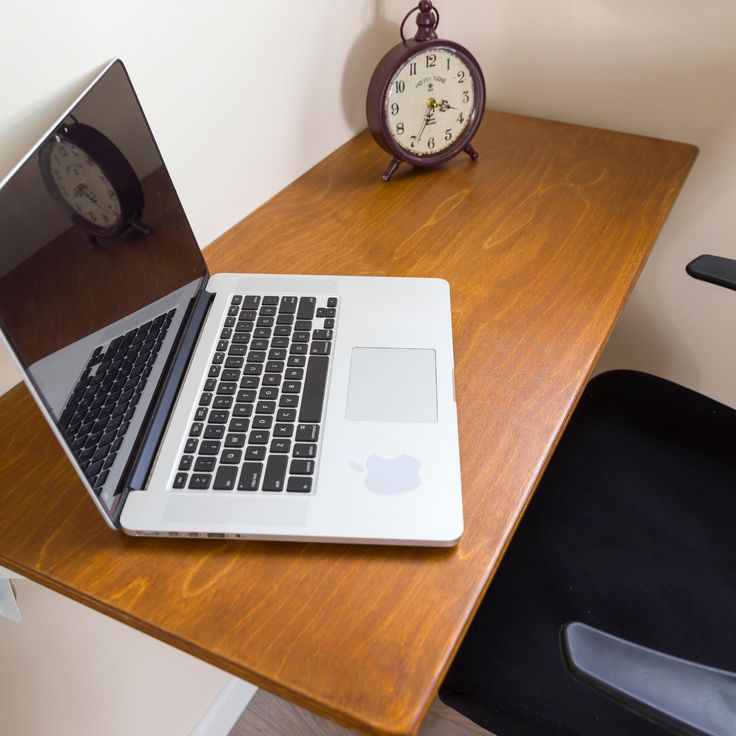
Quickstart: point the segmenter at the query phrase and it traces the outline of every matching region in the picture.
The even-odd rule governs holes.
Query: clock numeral
[[[462,84],[463,82],[464,84],[465,76],[465,71],[461,70],[457,72],[458,83]]]
[[[470,94],[468,90],[464,90],[463,93],[463,102],[467,104],[469,102],[470,98]]]
[[[410,139],[411,141],[412,142],[410,144],[412,149],[413,147],[414,149],[417,136],[416,135],[412,135]]]
[[[432,137],[428,139],[427,145],[430,150],[433,150],[435,147],[435,141],[434,137]]]
[[[457,119],[458,123],[464,123],[465,119],[462,112],[460,112]]]
[[[400,122],[400,123],[397,124],[396,129],[397,133],[400,135],[404,133],[405,129],[404,124]]]
[[[452,130],[450,129],[446,129],[444,136],[444,140],[449,142],[452,138]]]
[[[449,56],[446,60],[447,65],[447,69],[449,72],[451,65],[451,59]]]
[[[435,67],[437,58],[436,54],[428,54],[426,57],[426,67],[428,68]]]
[[[397,80],[395,84],[397,93],[403,93],[405,90],[406,85],[404,81],[402,80]]]
[[[399,111],[399,107],[398,103],[392,103],[390,108],[392,116],[393,115],[397,115]]]
[[[409,65],[409,72],[410,76],[413,76],[417,74],[417,66],[416,62],[411,62]]]

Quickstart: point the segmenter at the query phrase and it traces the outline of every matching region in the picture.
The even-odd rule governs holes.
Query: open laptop
[[[123,64],[113,61],[0,185],[0,327],[31,392],[107,524],[133,535],[440,545],[454,545],[463,529],[449,290],[446,281],[431,279],[236,274],[210,276]]]

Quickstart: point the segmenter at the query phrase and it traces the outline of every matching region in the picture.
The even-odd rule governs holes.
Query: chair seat
[[[439,693],[443,701],[498,736],[587,736],[660,735],[666,732],[572,681],[564,672],[558,641],[560,626],[575,619],[641,645],[715,667],[736,670],[736,411],[666,380],[633,371],[614,371],[597,377],[589,383]]]

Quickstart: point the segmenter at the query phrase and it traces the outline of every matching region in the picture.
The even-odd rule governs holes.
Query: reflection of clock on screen
[[[51,135],[39,154],[40,169],[47,188],[54,198],[69,214],[73,221],[83,226],[93,237],[112,238],[130,229],[146,234],[151,231],[140,221],[145,203],[141,184],[130,163],[112,141],[95,128],[75,121],[72,123],[64,123]]]

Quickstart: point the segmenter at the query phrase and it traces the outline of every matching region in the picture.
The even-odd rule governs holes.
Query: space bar
[[[311,423],[319,422],[321,418],[325,392],[329,358],[325,356],[310,356],[307,368],[303,391],[299,421]]]

